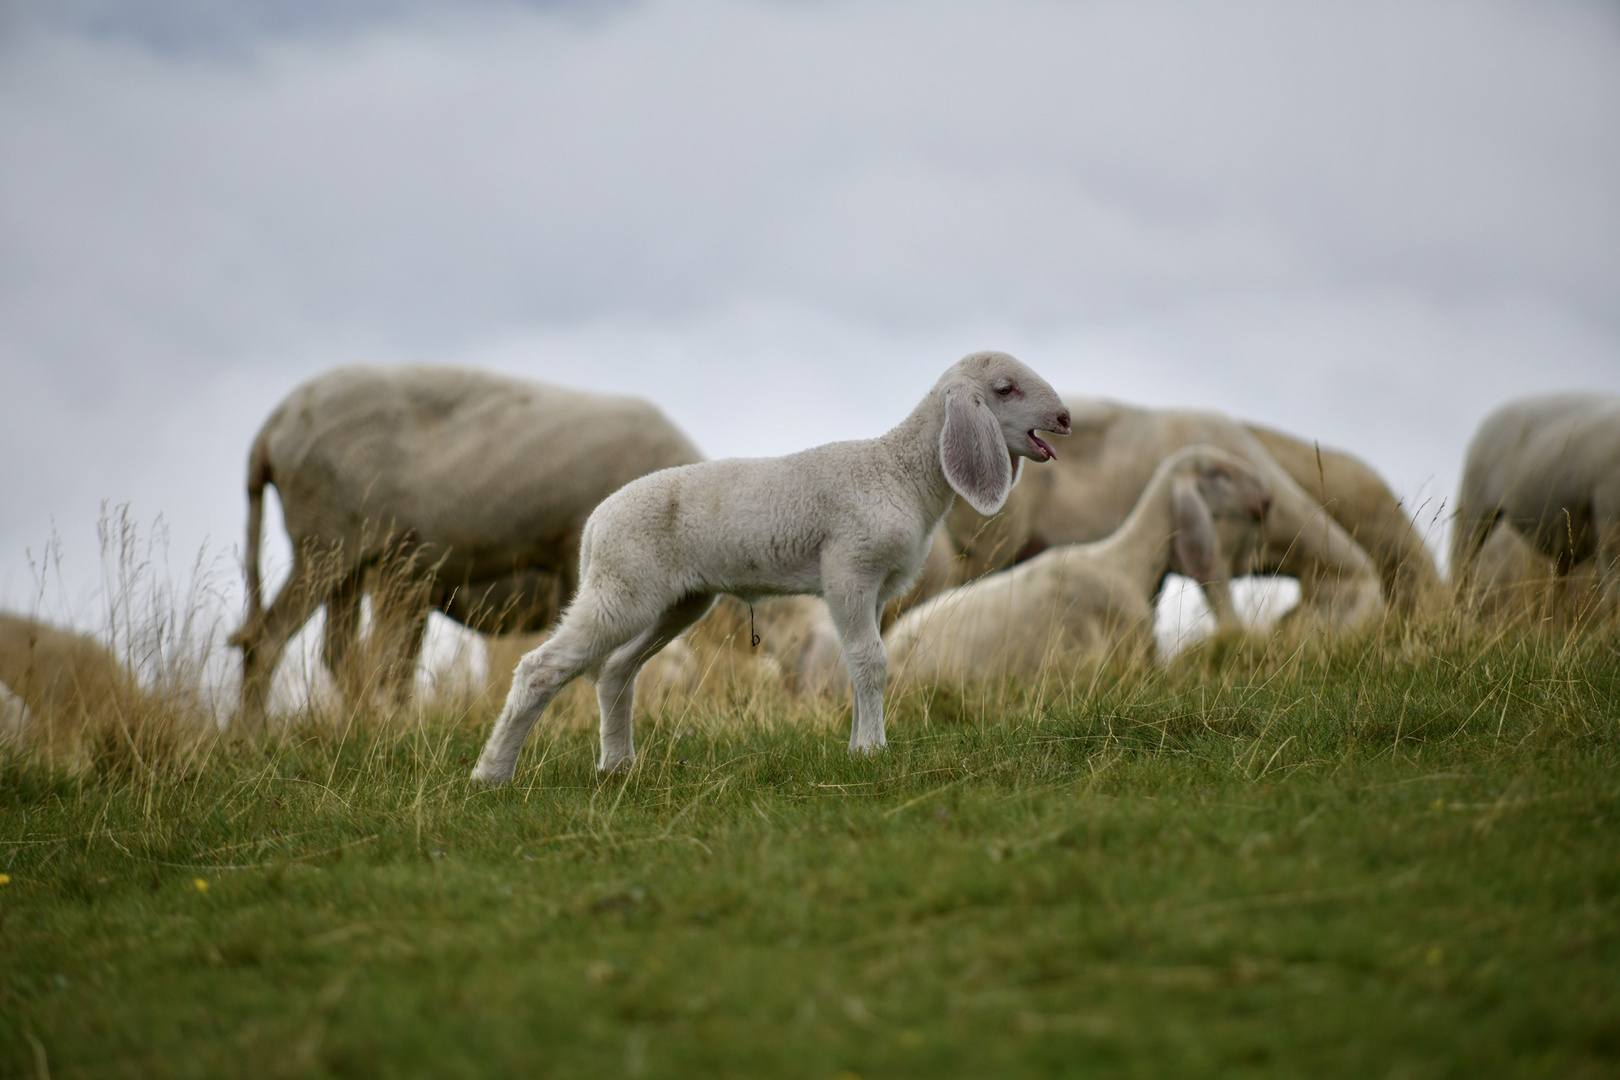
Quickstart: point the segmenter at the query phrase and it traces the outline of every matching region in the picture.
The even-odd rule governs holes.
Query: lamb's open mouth
[[[1034,430],[1030,430],[1027,434],[1030,442],[1037,452],[1037,460],[1042,461],[1054,460],[1056,456],[1055,452],[1051,446],[1037,435]]]

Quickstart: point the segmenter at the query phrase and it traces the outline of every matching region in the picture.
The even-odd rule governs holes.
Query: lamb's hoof
[[[862,745],[850,744],[849,751],[852,756],[874,756],[886,749],[886,740]]]
[[[622,776],[628,773],[635,760],[634,754],[611,761],[599,761],[598,772],[604,776]]]
[[[512,778],[512,771],[504,771],[490,765],[480,762],[470,774],[470,778],[476,782],[489,786],[497,786],[507,784]]]

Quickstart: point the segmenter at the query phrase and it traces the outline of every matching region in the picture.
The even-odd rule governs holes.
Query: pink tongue
[[[1055,460],[1056,456],[1055,452],[1051,446],[1031,431],[1029,437],[1035,445],[1042,449],[1046,454],[1048,459]]]

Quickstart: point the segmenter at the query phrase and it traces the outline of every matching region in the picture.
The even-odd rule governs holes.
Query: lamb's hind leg
[[[575,602],[552,638],[523,657],[517,665],[508,698],[471,776],[485,783],[496,784],[509,782],[526,736],[550,702],[571,680],[596,667],[647,624],[629,617],[610,619],[594,596],[583,595]]]
[[[683,599],[664,612],[654,624],[616,651],[604,662],[597,690],[601,716],[601,754],[598,768],[603,772],[622,772],[634,761],[633,728],[634,681],[644,662],[708,612],[715,599],[714,594],[697,594]]]

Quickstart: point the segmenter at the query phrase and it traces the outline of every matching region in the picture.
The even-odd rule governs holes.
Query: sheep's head
[[[1227,547],[1248,531],[1257,532],[1271,504],[1271,496],[1263,480],[1246,462],[1213,446],[1197,445],[1177,452],[1160,465],[1161,473],[1169,473],[1176,530],[1171,554],[1173,569],[1202,583],[1213,579],[1224,547],[1216,528],[1216,519],[1226,525]]]
[[[1198,449],[1194,458],[1194,473],[1199,493],[1213,516],[1218,519],[1257,524],[1263,521],[1271,506],[1271,495],[1265,483],[1248,463],[1235,456],[1211,446],[1206,446]]]
[[[984,352],[969,355],[952,367],[935,388],[943,402],[944,416],[939,449],[945,476],[951,487],[982,515],[998,512],[1018,478],[1023,457],[1043,462],[1056,457],[1054,449],[1038,432],[1069,434],[1071,414],[1052,387],[1032,370],[1006,353]]]

